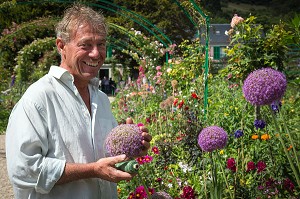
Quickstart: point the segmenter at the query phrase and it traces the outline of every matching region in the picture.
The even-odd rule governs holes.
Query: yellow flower
[[[251,138],[254,140],[258,139],[260,137],[258,135],[254,134],[254,136],[253,134]]]
[[[262,136],[261,134],[261,139],[264,140],[268,140],[272,137],[268,134],[263,134]]]
[[[220,150],[219,154],[220,153],[222,156],[224,154],[224,150]]]

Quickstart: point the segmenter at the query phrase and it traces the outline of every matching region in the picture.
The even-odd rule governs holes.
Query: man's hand
[[[112,157],[104,158],[103,158],[97,161],[94,166],[94,171],[96,175],[97,176],[102,179],[113,182],[117,183],[123,180],[130,180],[137,174],[132,174],[125,172],[122,171],[115,168],[115,164],[118,163],[125,161],[126,161],[126,155],[120,155]]]
[[[142,143],[144,147],[145,148],[141,151],[140,156],[145,156],[150,147],[150,141],[152,140],[152,136],[148,133],[148,129],[144,126],[140,126],[141,132],[142,130],[142,136],[144,137],[144,141],[143,139]],[[126,120],[126,124],[133,124],[133,122],[132,118],[127,118]]]

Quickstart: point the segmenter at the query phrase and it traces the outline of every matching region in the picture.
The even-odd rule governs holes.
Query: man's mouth
[[[91,67],[97,67],[99,63],[100,62],[84,62],[85,64]]]

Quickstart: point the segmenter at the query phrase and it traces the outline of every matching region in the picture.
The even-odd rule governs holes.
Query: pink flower
[[[241,17],[240,17],[236,14],[235,14],[232,19],[231,23],[231,27],[233,28],[240,23],[244,21],[245,20]]]
[[[159,154],[159,150],[157,146],[153,146],[152,148],[152,152],[155,154]]]
[[[156,70],[160,71],[158,70],[161,70],[161,66],[157,66],[156,69]]]

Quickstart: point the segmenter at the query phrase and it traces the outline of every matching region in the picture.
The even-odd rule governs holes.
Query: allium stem
[[[288,152],[285,146],[284,141],[281,135],[279,126],[278,126],[276,118],[272,109],[270,105],[269,108],[269,109],[271,113],[275,126],[276,130],[277,130],[279,139],[286,155],[290,164],[292,170],[296,179],[299,189],[300,187],[300,181],[299,176],[294,165]]]

